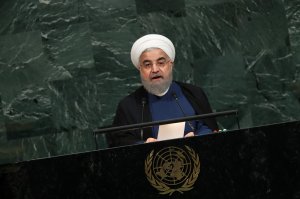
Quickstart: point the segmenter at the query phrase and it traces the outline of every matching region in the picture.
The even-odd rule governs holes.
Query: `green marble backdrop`
[[[92,132],[95,128],[111,124],[118,101],[140,85],[138,71],[132,66],[129,56],[130,48],[135,39],[147,33],[158,33],[166,35],[174,42],[177,52],[175,64],[175,79],[203,86],[215,111],[238,109],[240,122],[242,128],[300,119],[300,77],[299,73],[300,61],[300,1],[296,0],[179,0],[163,0],[159,1],[139,0],[2,0],[0,6],[0,163],[13,162],[95,150],[97,142],[99,148],[107,148],[104,136],[100,134],[95,138]],[[222,129],[236,129],[236,122],[232,117],[217,119]]]

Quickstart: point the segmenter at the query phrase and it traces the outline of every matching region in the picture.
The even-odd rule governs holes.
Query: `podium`
[[[203,136],[163,141],[154,143],[126,146],[82,153],[9,164],[0,166],[0,183],[1,199],[28,198],[48,199],[59,198],[76,198],[95,199],[118,198],[142,199],[152,198],[199,198],[203,199],[214,198],[264,198],[300,198],[300,153],[299,149],[300,137],[300,122],[296,121],[212,134]]]

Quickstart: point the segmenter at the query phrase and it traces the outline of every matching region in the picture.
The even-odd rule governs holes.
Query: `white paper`
[[[160,125],[159,127],[157,139],[158,141],[162,140],[166,140],[171,139],[180,138],[184,137],[185,122],[178,122],[180,123],[175,123],[163,125]]]

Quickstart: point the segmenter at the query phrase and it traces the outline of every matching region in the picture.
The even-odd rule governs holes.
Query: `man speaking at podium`
[[[202,89],[193,85],[175,81],[173,81],[173,71],[175,56],[175,49],[173,44],[169,39],[164,36],[156,34],[148,34],[138,39],[133,45],[131,51],[131,60],[134,66],[139,70],[142,86],[129,95],[122,99],[118,105],[113,123],[114,126],[120,126],[139,123],[172,119],[201,114],[206,114],[212,112],[210,105],[206,96]],[[218,127],[215,118],[209,118],[199,121],[188,121],[180,123],[155,126],[141,129],[107,134],[107,138],[109,146],[114,146],[127,145],[146,142],[154,142],[158,140],[169,139],[181,137],[186,137],[211,133],[217,131]]]

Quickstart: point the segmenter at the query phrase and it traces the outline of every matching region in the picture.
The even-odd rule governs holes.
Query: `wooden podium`
[[[300,198],[300,121],[271,125],[189,138],[169,140],[155,143],[134,145],[62,156],[4,165],[0,165],[0,183],[1,199],[27,198],[46,199],[61,198],[65,199],[70,198],[98,199],[115,198],[141,199],[166,198],[199,198],[203,199],[220,198],[258,198]]]

